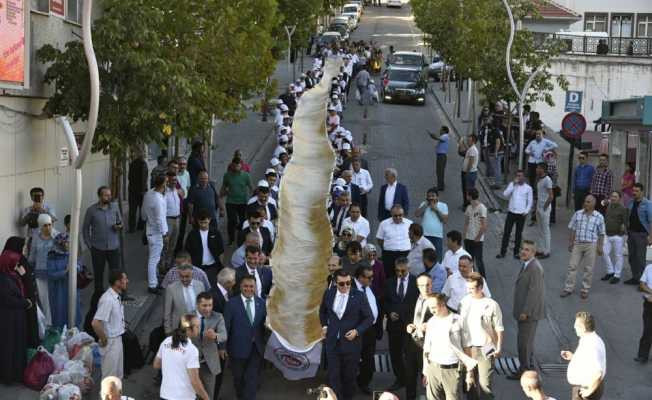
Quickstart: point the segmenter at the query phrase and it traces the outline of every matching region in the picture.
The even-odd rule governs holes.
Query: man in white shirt
[[[465,214],[463,235],[464,239],[464,246],[472,257],[478,270],[483,277],[486,276],[483,260],[483,246],[485,235],[487,228],[487,207],[479,201],[479,191],[474,188],[467,191],[467,197],[471,203],[466,207]]]
[[[462,248],[462,235],[459,231],[454,230],[447,232],[447,245],[448,249],[445,254],[442,262],[442,266],[446,269],[447,273],[452,274],[458,271],[459,260],[461,256],[467,256],[471,258],[470,254]]]
[[[408,257],[409,268],[410,274],[417,276],[424,270],[423,259],[423,249],[435,249],[434,245],[423,235],[423,229],[421,225],[417,223],[412,223],[409,228],[409,237],[411,244],[411,249],[408,254],[407,259]]]
[[[367,265],[356,268],[354,281],[357,289],[365,294],[372,312],[373,320],[372,328],[367,329],[362,336],[362,348],[360,356],[359,372],[357,378],[357,382],[358,386],[363,393],[368,395],[372,394],[369,385],[372,379],[374,371],[374,355],[376,348],[376,337],[377,331],[374,327],[378,321],[379,309],[377,301],[370,286],[373,279],[373,269]]]
[[[459,270],[448,277],[441,292],[449,299],[447,303],[450,309],[456,312],[460,309],[460,304],[462,300],[468,293],[467,280],[474,271],[473,262],[470,256],[466,255],[462,255],[459,259]],[[487,285],[486,281],[483,282],[482,289],[484,296],[491,297],[491,294]]]
[[[352,170],[353,174],[352,178],[352,182],[357,185],[360,189],[360,203],[362,215],[366,217],[367,213],[368,198],[367,194],[372,190],[373,186],[373,182],[370,174],[368,170],[362,168],[362,161],[358,158],[354,158],[352,162]]]
[[[579,343],[575,353],[565,350],[561,352],[561,357],[569,363],[567,370],[567,379],[572,387],[572,391],[571,400],[577,400],[587,399],[594,400],[598,400],[602,397],[604,390],[604,378],[606,374],[606,351],[604,342],[595,331],[595,321],[593,315],[588,312],[578,312],[575,319],[574,328],[576,333],[579,338]]]
[[[126,290],[129,281],[125,272],[118,270],[109,270],[109,287],[104,294],[100,297],[97,310],[91,323],[92,327],[98,338],[98,343],[100,347],[100,353],[102,357],[101,366],[102,378],[109,376],[123,377],[123,352],[122,335],[125,331],[124,312],[124,308],[121,299],[122,293]]]
[[[504,329],[502,319],[502,312],[497,302],[490,298],[485,296],[483,292],[484,278],[478,273],[473,272],[467,279],[467,287],[469,295],[463,298],[460,304],[460,316],[462,320],[464,352],[478,362],[477,369],[472,371],[473,386],[470,390],[480,399],[490,399],[494,397],[492,390],[492,378],[494,358],[499,357],[502,351],[503,335]]]
[[[157,266],[161,258],[164,243],[164,239],[168,234],[168,228],[166,216],[166,212],[167,205],[163,194],[166,187],[167,179],[167,175],[157,175],[154,179],[154,187],[145,194],[143,202],[144,219],[146,220],[146,234],[149,253],[147,274],[148,282],[148,293],[161,294],[161,290],[158,286],[157,270]]]
[[[543,154],[548,151],[555,151],[558,147],[557,143],[543,137],[544,133],[542,129],[535,130],[535,140],[532,140],[526,147],[524,151],[528,156],[528,176],[530,185],[534,185],[536,181],[536,165],[544,162]]]
[[[479,159],[479,152],[476,143],[478,139],[475,134],[470,134],[467,139],[467,145],[463,162],[462,171],[462,185],[463,205],[465,209],[468,205],[468,201],[466,197],[466,192],[470,189],[475,187],[475,182],[476,184]]]
[[[519,259],[521,240],[526,217],[532,208],[533,202],[533,196],[532,187],[525,182],[525,176],[523,170],[517,170],[515,180],[509,184],[503,193],[504,198],[509,199],[508,212],[505,222],[500,252],[495,258],[504,258],[506,253],[514,224],[516,224],[515,243],[513,253],[515,259]]]
[[[532,370],[529,370],[524,372],[521,376],[520,381],[521,387],[524,393],[529,399],[534,400],[556,400],[551,397],[546,395],[543,390],[542,383],[538,373]]]
[[[164,245],[161,257],[161,269],[163,273],[173,266],[174,260],[174,249],[178,240],[181,214],[181,200],[185,195],[184,190],[177,187],[178,183],[177,176],[173,171],[167,171],[167,185],[164,193],[164,197],[166,204],[166,220],[168,227],[168,234],[164,241]]]
[[[361,215],[361,207],[356,204],[352,204],[349,209],[349,217],[345,218],[342,224],[342,229],[348,227],[352,228],[355,236],[355,240],[359,242],[362,247],[366,246],[367,242],[367,238],[370,232],[370,225],[368,220]]]
[[[541,252],[539,256],[540,259],[548,258],[550,254],[550,244],[551,240],[550,225],[551,206],[554,198],[552,180],[547,173],[547,163],[539,163],[536,168],[536,173],[538,180],[537,185],[536,219],[542,241]]]
[[[423,375],[428,399],[443,400],[460,400],[462,395],[460,391],[460,356],[462,345],[462,333],[461,320],[459,316],[449,312],[446,306],[445,296],[438,294],[432,294],[428,299],[426,303],[433,316],[427,321],[423,350]]]
[[[407,257],[411,247],[409,236],[409,228],[412,223],[412,221],[404,217],[403,207],[399,205],[395,205],[390,209],[391,217],[382,221],[379,226],[377,233],[376,238],[382,250],[382,259],[384,266],[386,278],[389,279],[395,276],[394,268],[396,259],[400,257]]]

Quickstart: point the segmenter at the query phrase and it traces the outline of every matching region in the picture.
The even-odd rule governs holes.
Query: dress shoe
[[[570,296],[573,293],[570,291],[565,290],[561,292],[560,297],[563,298]]]
[[[503,253],[499,253],[501,254],[497,254],[496,257],[497,259],[501,259],[505,257],[505,254]]]
[[[359,386],[360,391],[365,394],[367,395],[371,395],[372,393],[371,389],[367,386]]]
[[[621,278],[613,276],[615,277],[612,277],[609,281],[610,284],[615,284],[621,281],[620,280],[620,279]]]
[[[601,279],[603,281],[607,281],[611,279],[611,278],[615,276],[614,275],[613,273],[608,273],[604,275]]]
[[[391,391],[396,391],[404,387],[404,386],[405,385],[398,381],[396,381],[386,390]]]
[[[632,278],[624,282],[624,284],[629,285],[639,285],[639,280],[635,279],[636,278]]]
[[[161,295],[162,292],[160,288],[158,287],[154,287],[156,288],[148,288],[148,293],[157,295]]]
[[[634,362],[635,361],[639,363],[644,364],[648,362],[648,358],[639,357],[635,357],[637,358],[634,358]]]

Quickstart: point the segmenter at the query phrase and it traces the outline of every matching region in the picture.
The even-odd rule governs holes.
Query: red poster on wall
[[[28,0],[0,0],[0,87],[19,88],[24,88],[29,86],[28,77],[26,72],[28,63],[26,47],[27,23],[25,2]]]
[[[50,14],[59,17],[64,18],[65,16],[65,0],[50,0]]]

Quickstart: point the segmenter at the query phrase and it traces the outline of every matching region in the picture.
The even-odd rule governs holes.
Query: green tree
[[[266,88],[267,82],[275,67],[275,61],[271,51],[275,41],[271,33],[277,24],[276,0],[192,0],[181,2],[157,0],[104,0],[102,16],[94,21],[93,40],[100,68],[101,93],[98,124],[92,149],[110,154],[115,159],[123,159],[129,148],[148,143],[163,143],[170,134],[190,138],[207,136],[213,115],[228,121],[238,121],[246,111],[244,101]],[[73,41],[65,44],[63,51],[47,44],[37,51],[37,59],[49,65],[43,81],[53,86],[54,92],[45,107],[50,115],[66,115],[75,120],[87,119],[89,94],[88,73],[81,42]]]

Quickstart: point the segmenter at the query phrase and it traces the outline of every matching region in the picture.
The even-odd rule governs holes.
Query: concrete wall
[[[589,123],[601,117],[601,105],[603,100],[623,99],[635,96],[648,95],[652,93],[652,59],[643,58],[570,55],[564,55],[553,61],[550,69],[554,75],[564,75],[569,82],[569,90],[578,90],[583,92],[582,113]],[[539,112],[544,123],[554,130],[560,130],[561,119],[567,114],[564,110],[566,92],[555,86],[552,95],[556,106],[551,107],[542,102],[535,104],[532,109]],[[590,125],[588,129],[594,129]]]
[[[21,234],[25,231],[17,227],[20,209],[30,205],[29,188],[36,186],[43,187],[46,193],[45,198],[48,203],[54,205],[59,219],[57,229],[63,229],[63,217],[71,211],[73,175],[71,167],[59,167],[59,151],[66,143],[62,128],[51,119],[39,119],[33,116],[40,114],[50,92],[49,88],[43,86],[42,81],[45,66],[37,64],[34,58],[35,51],[46,43],[61,47],[68,41],[77,39],[73,32],[81,35],[81,27],[58,18],[37,13],[31,13],[31,52],[32,56],[31,77],[31,89],[24,91],[9,90],[0,92],[0,186],[2,192],[0,199],[0,244],[11,234]],[[87,159],[83,172],[84,191],[82,209],[96,200],[95,192],[97,187],[109,181],[109,157],[101,154],[94,154]],[[85,125],[79,124],[72,126],[76,132],[85,130]]]

